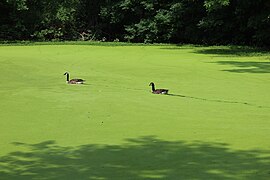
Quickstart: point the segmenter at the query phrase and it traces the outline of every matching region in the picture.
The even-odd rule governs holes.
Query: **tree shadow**
[[[213,47],[205,49],[199,49],[195,50],[196,53],[203,54],[221,55],[226,56],[242,56],[246,57],[251,56],[263,56],[270,55],[270,53],[268,49],[259,48],[255,48],[243,46],[222,46],[220,47],[216,47],[218,48]]]
[[[259,48],[244,46],[217,46],[197,45],[184,45],[180,44],[178,45],[165,47],[161,47],[160,49],[171,50],[175,50],[188,49],[192,50],[193,53],[202,54],[212,55],[227,56],[231,57],[234,56],[241,56],[245,57],[254,56],[270,56],[270,52],[269,49],[263,48]]]
[[[197,97],[191,96],[182,95],[178,94],[168,94],[166,95],[171,96],[185,98],[194,99],[204,101],[214,102],[223,103],[236,104],[240,104],[245,105],[252,106],[260,108],[270,108],[270,107],[257,105],[245,102],[236,101],[220,100],[210,99]]]
[[[221,65],[231,65],[237,67],[239,67],[239,69],[235,69],[223,70],[224,71],[238,73],[270,73],[270,62],[249,62],[231,61],[219,61],[215,63],[217,63]]]
[[[76,147],[63,147],[58,145],[53,141],[47,141],[37,144],[15,143],[16,146],[22,146],[29,151],[19,151],[13,152],[5,156],[0,157],[0,175],[1,179],[85,179],[184,179],[270,179],[270,161],[269,152],[257,150],[232,150],[225,144],[196,142],[194,143],[188,143],[181,141],[165,141],[152,136],[133,139],[128,139],[126,144],[120,145],[104,145],[104,146],[92,144],[84,145]]]

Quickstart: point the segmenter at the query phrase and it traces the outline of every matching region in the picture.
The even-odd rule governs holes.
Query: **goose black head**
[[[70,73],[66,72],[65,71],[64,75],[68,75]]]
[[[148,85],[151,86],[155,84],[152,82]]]

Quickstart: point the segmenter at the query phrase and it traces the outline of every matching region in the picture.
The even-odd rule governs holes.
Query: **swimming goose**
[[[70,73],[66,72],[63,74],[67,76],[67,78],[66,82],[69,84],[82,84],[86,81],[85,80],[81,79],[73,79],[69,80],[69,74]]]
[[[164,89],[155,89],[155,85],[152,81],[149,85],[150,86],[152,86],[152,93],[155,94],[168,94],[168,91],[170,90]]]

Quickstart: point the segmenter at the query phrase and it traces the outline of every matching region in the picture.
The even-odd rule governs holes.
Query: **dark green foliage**
[[[209,44],[234,44],[264,46],[270,46],[270,4],[269,0],[203,0],[142,0],[140,1],[132,0],[47,0],[43,1],[33,0],[0,0],[0,40],[96,40],[137,42],[152,43],[156,42],[161,43],[186,43]]]
[[[31,37],[38,39],[45,40],[49,39],[49,40],[72,39],[76,36],[75,28],[76,29],[75,23],[76,21],[76,14],[77,8],[79,1],[77,0],[55,0],[39,1],[31,1],[31,4],[29,4],[29,11],[31,12],[32,16],[37,17],[38,21],[34,28],[34,32]]]
[[[0,3],[0,39],[10,40],[15,39],[19,39],[26,34],[27,34],[27,30],[24,24],[24,19],[20,18],[24,13],[24,11],[27,11],[27,6],[26,8],[25,0],[1,0]]]
[[[204,4],[207,11],[207,15],[200,21],[199,25],[208,35],[206,38],[209,42],[221,44],[227,44],[231,43],[236,44],[257,45],[262,46],[269,46],[270,35],[270,2],[266,0],[257,0],[259,1],[251,0],[223,0],[223,2],[219,0],[209,0]]]

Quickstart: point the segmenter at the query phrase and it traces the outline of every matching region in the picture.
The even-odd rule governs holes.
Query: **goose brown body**
[[[69,73],[67,72],[63,74],[67,76],[67,78],[66,82],[69,84],[82,84],[86,81],[82,79],[73,79],[69,80]]]
[[[152,86],[152,93],[155,94],[168,94],[168,91],[170,90],[164,89],[155,89],[155,85],[152,81],[149,85],[150,86]]]

